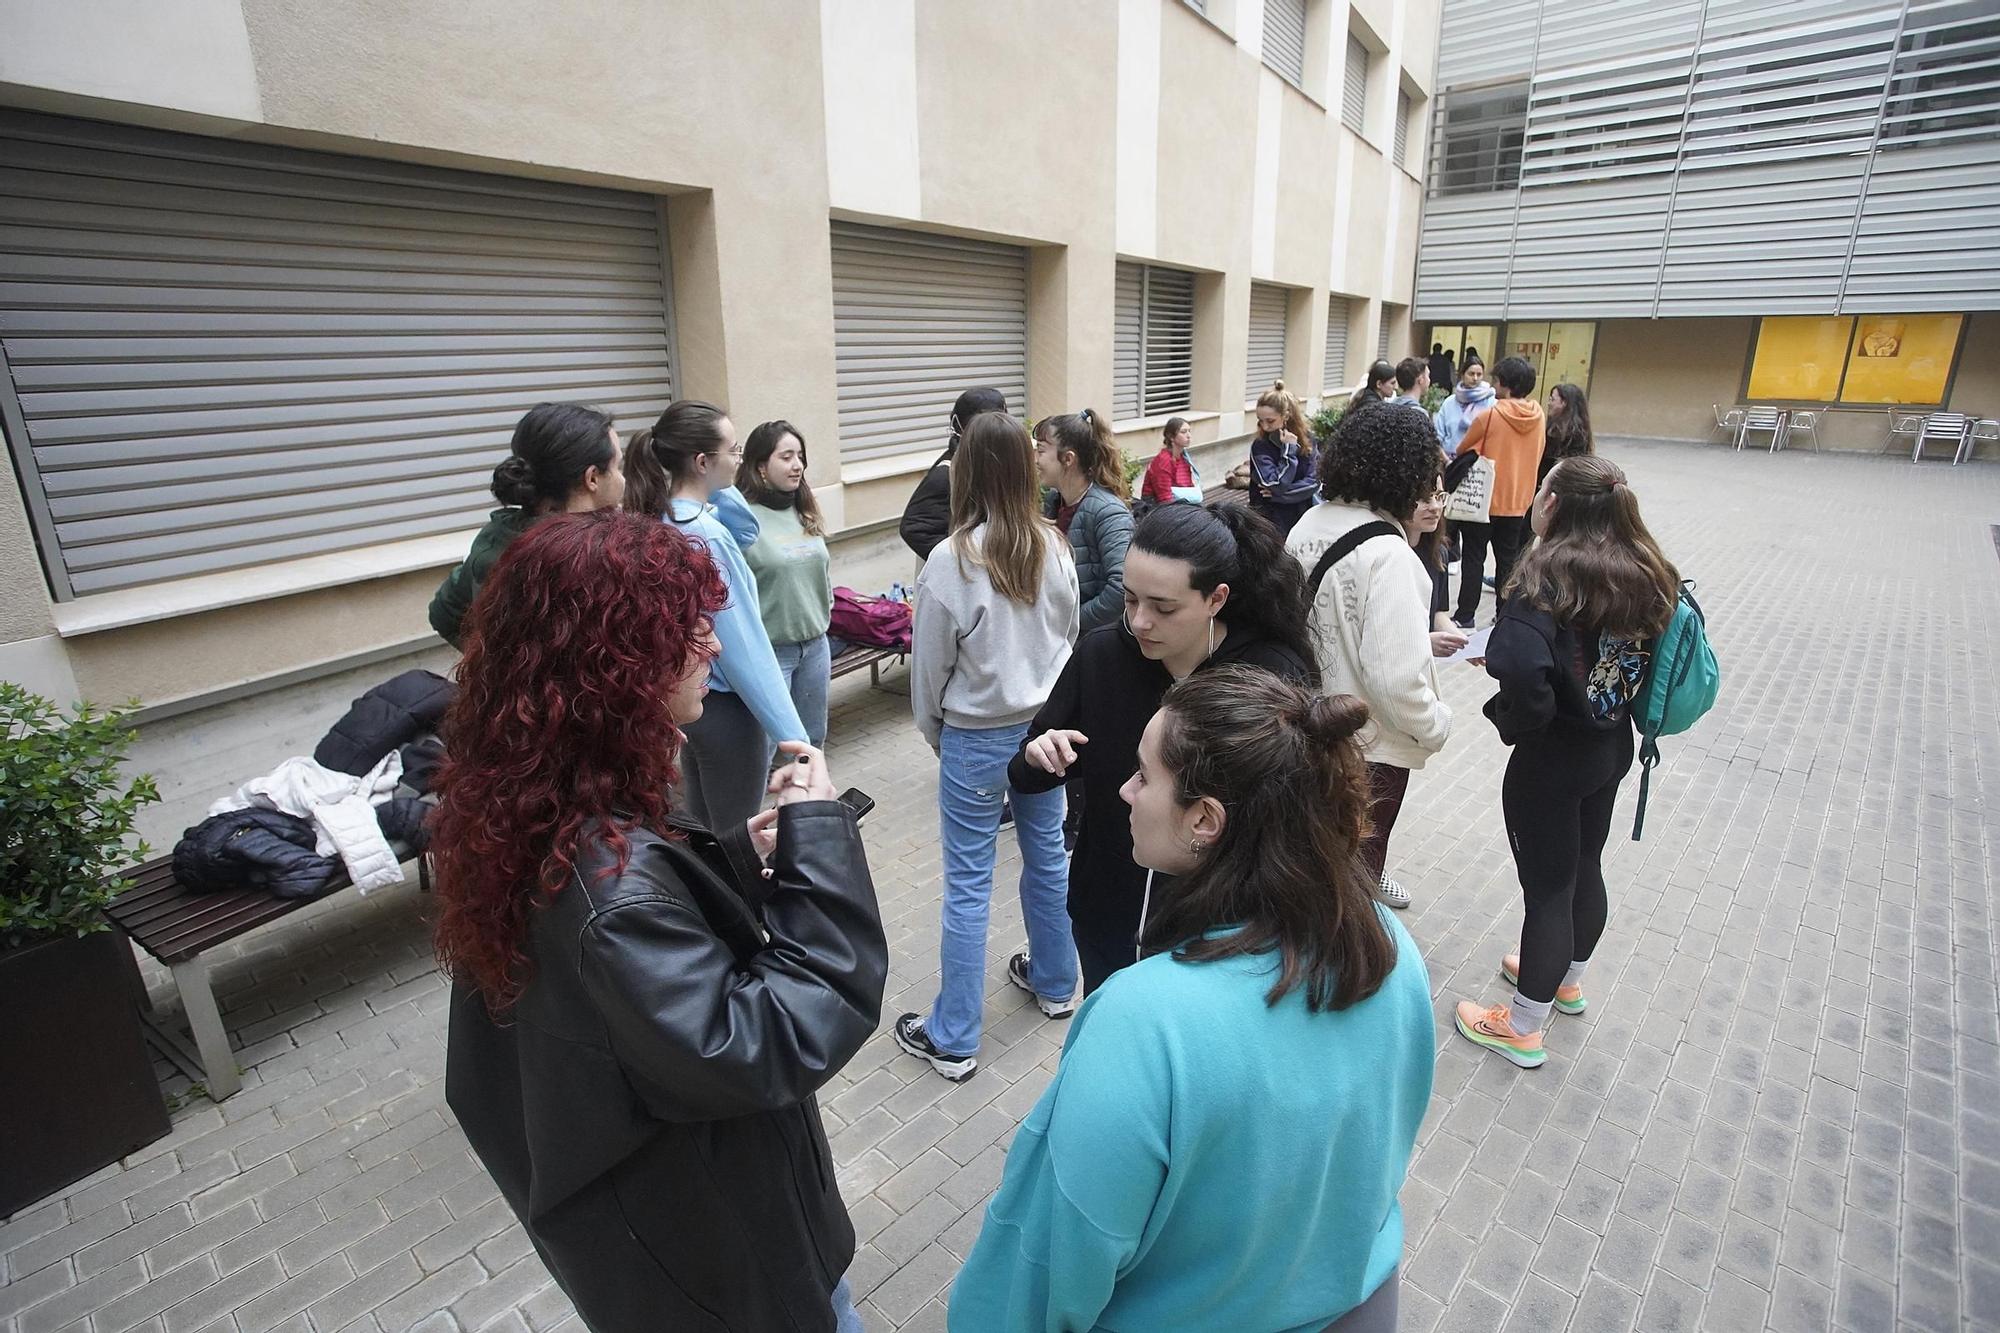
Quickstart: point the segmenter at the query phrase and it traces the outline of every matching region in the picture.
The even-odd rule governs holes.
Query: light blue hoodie
[[[1475,388],[1469,389],[1461,383],[1441,405],[1434,418],[1435,431],[1447,456],[1454,456],[1472,421],[1495,401],[1495,390],[1489,385],[1483,383]]]
[[[711,665],[709,688],[735,692],[749,708],[772,743],[809,740],[763,626],[755,579],[742,552],[742,542],[755,540],[758,530],[755,517],[733,486],[714,495],[707,506],[686,498],[672,499],[668,518],[685,534],[705,545],[729,594],[725,606],[712,619],[721,652]]]
[[[1012,1141],[999,1190],[952,1292],[947,1325],[954,1333],[1043,1333],[1047,1330],[1228,1330],[1232,1333],[1314,1333],[1370,1296],[1402,1259],[1403,1225],[1398,1196],[1432,1087],[1436,1038],[1425,964],[1408,932],[1378,909],[1396,947],[1396,967],[1377,993],[1345,1010],[1311,1013],[1300,989],[1267,1006],[1277,962],[1274,952],[1192,964],[1160,953],[1119,972],[1084,1002],[1071,1024],[1058,1073]]]

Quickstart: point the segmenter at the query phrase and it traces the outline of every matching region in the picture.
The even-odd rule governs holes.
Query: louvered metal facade
[[[1396,166],[1408,167],[1406,159],[1411,102],[1409,94],[1399,89],[1397,93],[1392,143],[1392,161]]]
[[[1538,318],[2000,309],[2000,5],[1979,0],[1446,0],[1416,296],[1417,318]]]
[[[0,111],[0,415],[57,598],[476,527],[494,505],[487,484],[520,415],[539,400],[584,400],[615,414],[621,431],[650,421],[671,398],[670,326],[659,207],[652,197]]]
[[[1262,45],[1263,63],[1296,87],[1303,85],[1307,14],[1307,0],[1265,0]]]
[[[855,461],[934,449],[945,434],[952,403],[964,388],[976,386],[998,387],[1017,416],[1025,412],[1027,369],[1027,251],[1018,246],[836,221],[831,230],[838,416],[843,460]]]
[[[1348,298],[1339,296],[1329,297],[1323,363],[1323,390],[1332,394],[1347,386],[1349,373],[1347,365],[1350,307]]]
[[[1185,271],[1122,261],[1116,267],[1113,364],[1114,372],[1113,415],[1119,421],[1187,410],[1191,406],[1194,332],[1194,275]]]
[[[1369,53],[1367,47],[1351,33],[1346,38],[1341,105],[1341,122],[1358,135],[1365,132]]]
[[[1246,370],[1246,400],[1253,400],[1284,378],[1286,355],[1288,289],[1271,284],[1251,283]]]

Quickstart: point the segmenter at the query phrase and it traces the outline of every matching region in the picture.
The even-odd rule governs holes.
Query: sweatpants
[[[705,698],[703,715],[684,729],[686,740],[680,755],[683,807],[715,832],[746,821],[762,808],[768,788],[770,743],[754,715],[735,692],[712,688]]]
[[[1488,523],[1454,523],[1453,528],[1462,538],[1462,557],[1459,594],[1454,618],[1461,623],[1474,621],[1479,608],[1487,549],[1490,543],[1494,558],[1496,599],[1502,598],[1509,576],[1530,531],[1527,516],[1495,517]]]
[[[1601,863],[1619,783],[1631,766],[1634,753],[1633,728],[1623,724],[1609,732],[1547,740],[1526,740],[1515,746],[1503,778],[1502,810],[1525,903],[1518,988],[1524,998],[1541,1003],[1551,1003],[1572,961],[1589,960],[1602,934],[1609,911]]]

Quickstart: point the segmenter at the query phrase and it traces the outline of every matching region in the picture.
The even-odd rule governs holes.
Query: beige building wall
[[[531,0],[352,0],[187,0],[166,10],[145,0],[0,0],[0,105],[354,154],[638,190],[663,199],[672,266],[680,392],[722,402],[741,423],[785,415],[813,440],[811,479],[834,523],[841,576],[871,585],[907,571],[885,534],[937,445],[892,465],[843,470],[838,451],[829,221],[844,218],[998,240],[1030,247],[1030,412],[1110,406],[1114,271],[1120,257],[1197,271],[1195,427],[1211,482],[1245,449],[1247,306],[1252,279],[1293,289],[1286,381],[1304,396],[1319,393],[1327,293],[1354,297],[1351,360],[1371,351],[1384,302],[1407,306],[1421,197],[1414,177],[1386,161],[1397,87],[1430,88],[1436,59],[1437,0],[1310,0],[1305,92],[1262,65],[1262,0],[1210,0],[1206,17],[1179,0],[1015,0],[983,6],[896,0],[599,0],[556,17]],[[19,493],[0,496],[0,671],[49,691],[172,709],[431,642],[423,612],[432,588],[471,535],[56,604],[49,596]],[[1360,136],[1339,124],[1341,57],[1351,30],[1371,44],[1368,131]],[[1148,455],[1158,446],[1158,422],[1119,422],[1121,441]]]

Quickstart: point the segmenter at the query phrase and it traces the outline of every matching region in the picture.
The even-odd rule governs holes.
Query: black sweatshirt
[[[908,501],[899,526],[899,535],[922,562],[932,551],[950,532],[950,461],[957,447],[955,442],[948,446],[926,472]]]
[[[1516,597],[1504,603],[1486,648],[1486,669],[1501,687],[1483,709],[1505,743],[1591,744],[1630,725],[1630,704],[1649,660],[1650,643],[1611,639],[1591,630],[1556,623],[1552,616]]]
[[[1084,633],[1028,730],[1029,741],[1053,729],[1077,730],[1088,737],[1069,776],[1081,775],[1084,793],[1083,813],[1070,869],[1068,911],[1079,933],[1117,947],[1136,937],[1145,895],[1147,871],[1134,862],[1128,809],[1118,792],[1137,767],[1139,739],[1174,679],[1163,665],[1145,657],[1121,620]],[[1260,667],[1290,681],[1312,683],[1315,669],[1283,645],[1232,630],[1197,671],[1224,664]],[[1011,786],[1026,792],[1048,792],[1068,781],[1029,764],[1024,745],[1007,770]]]

